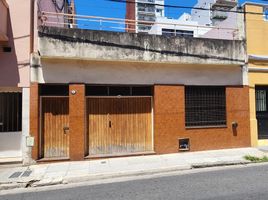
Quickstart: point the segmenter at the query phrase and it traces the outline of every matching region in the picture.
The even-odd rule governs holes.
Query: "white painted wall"
[[[30,112],[30,88],[23,88],[22,93],[22,135],[21,142],[22,150],[21,148],[23,160],[24,165],[25,164],[29,164],[32,162],[31,155],[31,148],[26,146],[26,138],[31,135],[30,134],[29,124],[30,122],[29,118]]]
[[[148,33],[151,34],[162,35],[162,29],[182,30],[187,31],[193,31],[194,33],[194,37],[199,37],[205,34],[213,28],[212,26],[208,27],[204,26],[200,26],[197,21],[192,21],[191,16],[190,14],[184,13],[179,19],[159,18],[157,18],[156,22],[152,27]]]
[[[211,16],[211,12],[208,10],[202,10],[192,9],[191,14],[193,22],[194,21],[198,22],[199,25],[212,25]],[[200,8],[209,9],[211,8],[211,4],[215,2],[215,0],[198,0],[197,4],[193,7]]]
[[[60,83],[79,82],[93,84],[173,84],[196,85],[243,85],[242,68],[238,66],[216,66],[196,65],[193,66],[189,65],[165,64],[151,63],[150,64],[142,63],[98,62],[82,61],[52,60],[42,60],[42,67],[32,72],[36,80],[32,80],[42,83]]]
[[[30,162],[31,160],[31,153],[30,148],[26,147],[26,137],[29,136],[29,106],[30,88],[8,88],[2,87],[1,86],[0,91],[22,91],[22,131],[18,132],[8,132],[0,133],[0,159],[1,159],[9,161],[9,158],[16,158],[16,161],[21,161],[23,160],[26,164]]]
[[[22,138],[22,132],[2,132],[4,133],[0,133],[0,159],[5,158],[22,158],[22,142],[21,144]]]

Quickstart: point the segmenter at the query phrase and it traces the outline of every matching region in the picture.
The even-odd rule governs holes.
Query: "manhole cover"
[[[24,172],[15,172],[10,176],[8,177],[11,178],[16,178],[20,177],[20,175]]]

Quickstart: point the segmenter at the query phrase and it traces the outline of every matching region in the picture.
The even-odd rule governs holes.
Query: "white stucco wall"
[[[22,145],[21,140],[22,142],[22,132],[3,132],[5,133],[0,133],[0,159],[3,158],[21,158],[22,156]]]
[[[207,25],[207,24],[211,25],[212,22],[210,18],[211,17],[211,13],[210,10],[204,10],[192,9],[191,13],[192,19],[193,21],[197,21],[199,25]],[[193,7],[199,8],[210,9],[211,5],[211,4],[215,2],[215,0],[198,0],[197,4]]]
[[[159,18],[157,19],[155,24],[152,27],[148,33],[151,34],[162,35],[162,29],[180,30],[189,31],[193,31],[194,35],[194,37],[198,37],[205,34],[213,28],[213,27],[200,26],[197,21],[192,21],[190,15],[186,13],[184,13],[179,19]]]
[[[21,148],[23,161],[24,164],[28,164],[32,162],[31,155],[31,148],[26,146],[26,139],[29,135],[30,136],[29,122],[30,112],[30,88],[23,88],[22,99],[22,137],[21,142],[22,150]]]
[[[93,84],[173,84],[196,85],[243,85],[242,68],[238,66],[233,66],[231,65],[227,66],[187,65],[169,64],[129,62],[129,63],[94,61],[64,60],[46,60],[42,60],[42,67],[32,70],[33,81],[37,81],[40,83],[60,83],[79,82]]]

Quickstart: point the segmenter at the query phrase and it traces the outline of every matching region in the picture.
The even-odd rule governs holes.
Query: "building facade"
[[[191,37],[201,37],[205,35],[207,33],[215,27],[209,26],[207,26],[199,25],[197,21],[193,21],[191,15],[187,13],[185,13],[178,19],[170,19],[165,17],[159,18],[156,19],[155,23],[151,28],[148,33],[150,34],[163,35],[172,37],[176,36]]]
[[[24,20],[26,19],[30,19],[30,0],[26,0],[19,8],[15,0],[0,0],[0,32],[1,36],[0,43],[0,160],[7,162],[22,162],[23,158],[29,159],[29,148],[26,147],[26,139],[29,135],[29,104],[30,82],[30,48],[31,44],[30,37],[30,20]]]
[[[243,11],[237,8],[238,3],[237,1],[229,0],[223,1],[209,0],[199,0],[190,13],[184,13],[177,19],[172,19],[165,17],[161,17],[156,18],[155,23],[150,27],[149,34],[153,34],[171,36],[181,36],[209,38],[231,40],[240,40],[245,38],[243,24],[244,26],[244,18]]]
[[[241,147],[250,147],[249,108],[248,88],[244,83],[245,45],[244,41],[233,41],[202,39],[182,37],[178,38],[169,38],[144,34],[125,33],[72,29],[57,27],[41,27],[39,31],[38,47],[40,65],[32,67],[31,88],[31,115],[30,132],[35,141],[32,151],[33,159],[41,162],[59,160],[79,160],[108,157],[138,155],[159,154]]]
[[[250,100],[250,110],[251,140],[252,146],[268,146],[268,135],[267,106],[268,66],[268,42],[267,38],[268,28],[268,16],[267,12],[268,4],[247,3],[243,6],[246,12],[245,19],[246,34],[247,40],[247,44],[249,80],[250,94],[249,92]]]
[[[226,38],[216,39],[185,37],[167,37],[159,35],[86,30],[74,28],[75,23],[63,14],[69,10],[59,12],[63,1],[42,1],[49,3],[42,6],[39,0],[32,8],[30,2],[23,10],[16,11],[15,0],[5,2],[1,0],[9,11],[0,13],[11,13],[1,19],[7,19],[7,29],[1,27],[0,38],[2,52],[0,51],[1,64],[0,83],[0,132],[0,157],[11,157],[40,162],[70,160],[79,160],[109,157],[175,153],[189,151],[211,150],[229,148],[249,147],[257,136],[253,131],[265,121],[266,99],[265,74],[267,58],[266,47],[255,45],[265,44],[266,40],[256,42],[252,37],[257,29],[260,39],[265,37],[265,18],[249,20],[250,15],[246,14],[247,36],[247,44],[241,39]],[[33,24],[22,27],[21,19],[28,18],[33,8]],[[265,13],[265,7],[249,4],[244,8]],[[249,22],[258,20],[264,31],[260,33],[255,24]],[[249,55],[249,75],[246,70],[247,50]],[[258,110],[253,105],[258,101]],[[9,16],[12,23],[8,21]],[[261,136],[266,136],[265,132]]]
[[[161,18],[165,16],[164,11],[164,0],[131,0],[126,3],[126,31],[129,32],[134,32],[136,33],[143,32],[147,33],[151,28],[151,27],[156,20],[157,18]]]
[[[22,162],[25,164],[29,164],[32,162],[31,149],[33,143],[33,139],[30,135],[29,125],[30,123],[30,78],[30,65],[32,65],[33,67],[36,46],[34,42],[37,38],[36,30],[39,25],[42,25],[42,12],[53,12],[64,3],[64,9],[68,7],[69,2],[65,1],[36,1],[26,0],[19,6],[17,0],[1,0],[0,3],[0,162]],[[58,17],[57,25],[58,23],[63,21]],[[68,19],[69,25],[72,21]]]

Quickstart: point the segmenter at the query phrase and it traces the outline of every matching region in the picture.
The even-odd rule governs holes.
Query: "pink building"
[[[17,0],[0,0],[0,163],[4,158],[4,161],[22,161],[22,158],[26,155],[28,150],[24,144],[27,136],[29,135],[29,127],[28,123],[29,119],[29,97],[30,75],[30,19],[30,0],[25,0],[24,3],[19,6]]]
[[[29,108],[30,102],[29,98],[30,94],[30,66],[34,61],[33,52],[36,52],[36,38],[37,26],[42,23],[42,12],[65,13],[72,13],[74,10],[74,4],[73,0],[71,3],[67,0],[39,0],[37,1],[25,0],[18,5],[18,0],[0,0],[0,162],[22,162],[27,163],[31,162],[30,155],[31,155],[30,148],[33,142],[34,142],[30,136],[29,127]],[[48,21],[52,22],[63,23],[67,20],[72,20],[72,18],[58,17],[54,18],[52,17]]]

